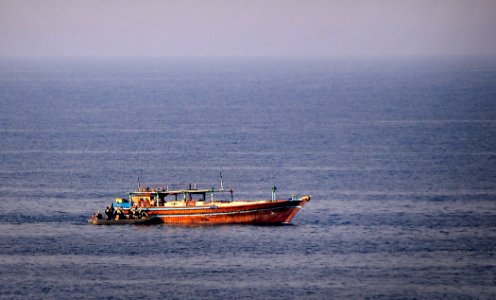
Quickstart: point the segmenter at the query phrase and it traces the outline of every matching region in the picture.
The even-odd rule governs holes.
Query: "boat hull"
[[[150,216],[156,216],[161,219],[164,224],[175,224],[190,225],[199,224],[203,225],[208,224],[267,224],[283,224],[290,223],[293,218],[300,209],[305,204],[306,200],[291,201],[282,200],[259,203],[247,204],[228,206],[220,206],[214,205],[206,207],[195,207],[167,208],[153,207],[142,209]]]
[[[118,220],[98,219],[94,217],[93,217],[88,220],[88,223],[95,225],[147,225],[158,224],[162,223],[161,219],[156,217],[151,217],[139,219],[126,219]]]

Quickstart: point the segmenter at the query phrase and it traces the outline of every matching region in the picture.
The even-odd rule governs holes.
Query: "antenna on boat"
[[[138,189],[141,187],[140,180],[141,175],[142,177],[142,168],[140,171],[140,174],[137,179],[138,179]]]
[[[220,191],[222,192],[224,191],[223,184],[223,179],[222,172],[220,172]]]

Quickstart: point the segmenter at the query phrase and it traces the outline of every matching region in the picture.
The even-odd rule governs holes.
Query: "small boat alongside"
[[[159,217],[154,216],[150,217],[146,217],[139,219],[131,218],[121,219],[115,220],[117,219],[110,219],[98,218],[97,216],[93,216],[87,221],[91,224],[96,225],[144,225],[161,224],[162,222]]]
[[[185,225],[226,224],[257,224],[261,225],[280,224],[289,224],[301,208],[312,198],[309,194],[299,197],[293,195],[287,199],[276,199],[276,187],[272,188],[272,199],[264,200],[234,200],[233,190],[224,191],[221,184],[221,190],[209,189],[195,189],[190,184],[190,188],[172,190],[160,188],[141,187],[130,193],[128,198],[117,198],[105,211],[105,216],[98,212],[89,219],[89,223],[96,225],[155,224],[159,223]],[[230,196],[230,199],[218,199],[219,194]]]

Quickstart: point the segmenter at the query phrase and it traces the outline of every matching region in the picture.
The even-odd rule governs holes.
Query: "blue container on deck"
[[[120,198],[116,198],[116,200],[113,204],[114,207],[129,208],[131,207],[131,205],[128,199]]]

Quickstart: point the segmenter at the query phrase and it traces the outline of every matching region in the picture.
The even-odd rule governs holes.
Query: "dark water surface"
[[[340,298],[391,298],[496,299],[496,59],[452,59],[325,61],[218,60],[134,61],[0,61],[0,281],[0,299],[77,298],[129,299],[138,297],[178,299],[185,298],[321,299]],[[270,198],[271,185],[276,185],[282,198],[294,193],[311,193],[314,197],[289,226],[229,226],[197,227],[155,226],[87,226],[87,216],[136,187],[138,175],[146,182],[186,185],[192,183],[218,185],[218,172],[223,171],[225,186],[234,188],[236,198]]]

